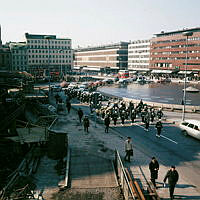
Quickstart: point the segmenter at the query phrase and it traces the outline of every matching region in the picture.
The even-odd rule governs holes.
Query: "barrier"
[[[124,196],[125,200],[134,200],[136,199],[135,196],[133,189],[132,189],[124,167],[123,165],[118,151],[116,149],[115,154],[115,167],[117,171],[116,171],[119,183],[122,189]]]

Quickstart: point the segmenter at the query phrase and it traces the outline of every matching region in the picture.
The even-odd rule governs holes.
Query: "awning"
[[[151,73],[159,74],[163,73],[164,74],[169,74],[173,72],[170,70],[152,70]]]
[[[140,71],[150,71],[150,69],[148,68],[132,68],[129,70]]]
[[[83,70],[94,71],[101,71],[101,68],[93,68],[83,67]]]
[[[189,74],[194,73],[191,71],[179,71],[178,74],[186,74],[184,73]]]

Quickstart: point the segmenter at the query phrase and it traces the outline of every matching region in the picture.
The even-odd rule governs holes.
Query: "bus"
[[[129,76],[129,71],[127,70],[119,70],[118,75],[119,78],[128,78]]]

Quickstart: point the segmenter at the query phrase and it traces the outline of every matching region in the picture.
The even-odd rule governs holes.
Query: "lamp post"
[[[60,66],[60,77],[62,80],[63,76],[62,65],[62,55],[59,56],[61,56],[60,63],[61,61]],[[59,53],[63,53],[65,52],[61,49],[60,48]]]
[[[48,75],[49,83],[49,93],[50,91],[50,86],[51,82],[50,81],[51,77],[50,70],[50,42],[51,36],[45,36],[43,37],[47,40],[48,44],[48,62],[49,76]]]
[[[188,54],[188,37],[193,35],[193,32],[185,32],[184,31],[183,36],[186,36],[186,53],[185,66],[185,70],[184,83],[184,87],[183,102],[183,108],[182,119],[184,122],[185,118],[185,111],[186,97],[186,85],[187,71]]]

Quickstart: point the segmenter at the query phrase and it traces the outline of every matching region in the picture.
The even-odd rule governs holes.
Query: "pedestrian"
[[[131,115],[131,119],[132,125],[134,123],[136,118],[136,114],[135,110],[132,110]]]
[[[171,166],[171,169],[167,172],[163,181],[164,183],[164,187],[165,185],[165,183],[168,178],[169,190],[171,200],[175,199],[174,198],[173,193],[174,195],[174,191],[177,181],[178,183],[179,175],[176,169],[175,170],[175,166]]]
[[[150,118],[148,114],[147,113],[144,120],[145,122],[145,131],[149,131],[149,128]]]
[[[157,115],[158,119],[161,119],[163,117],[163,113],[161,108],[157,111]]]
[[[108,133],[108,131],[110,123],[110,119],[109,115],[107,115],[104,120],[105,128],[105,133]]]
[[[81,123],[83,115],[83,112],[81,108],[79,108],[78,112],[79,120],[80,124]]]
[[[84,130],[86,132],[90,132],[88,131],[89,125],[89,120],[87,115],[86,115],[83,120]]]
[[[70,101],[68,101],[67,100],[66,105],[67,108],[69,114],[71,109],[71,105]]]
[[[149,164],[149,168],[151,177],[151,181],[156,189],[156,180],[158,177],[159,164],[155,157],[152,157],[152,159],[150,163]]]
[[[156,123],[155,127],[157,128],[157,132],[156,137],[160,137],[161,131],[163,127],[162,124],[161,119],[158,119],[160,120]]]
[[[118,116],[117,111],[114,111],[113,115],[112,116],[113,122],[114,120],[114,124],[116,127]]]
[[[127,140],[125,142],[125,150],[126,154],[124,160],[130,162],[130,156],[133,156],[133,147],[131,139],[131,137],[127,137]]]

